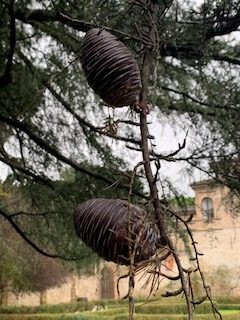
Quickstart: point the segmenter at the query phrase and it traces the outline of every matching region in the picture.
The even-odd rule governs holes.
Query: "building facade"
[[[204,254],[201,258],[201,264],[203,269],[206,274],[214,293],[218,295],[235,295],[240,296],[240,249],[239,245],[240,241],[240,219],[238,211],[238,200],[232,197],[228,188],[219,184],[217,184],[210,180],[206,180],[192,184],[191,186],[195,193],[195,214],[191,222],[191,226],[199,251]]]

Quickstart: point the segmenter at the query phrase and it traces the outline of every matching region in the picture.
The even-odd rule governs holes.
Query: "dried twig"
[[[222,317],[220,313],[217,309],[212,299],[211,295],[210,288],[206,283],[204,275],[200,265],[199,256],[203,255],[202,254],[201,252],[200,254],[197,248],[197,243],[194,239],[192,232],[189,226],[189,222],[190,222],[192,218],[192,214],[187,220],[184,220],[183,218],[173,211],[167,208],[166,209],[166,210],[178,219],[184,226],[191,241],[192,247],[194,251],[194,256],[193,260],[194,260],[197,266],[194,270],[184,270],[184,272],[189,274],[189,280],[190,278],[190,274],[193,272],[199,272],[201,279],[206,295],[200,299],[196,300],[192,299],[191,303],[194,306],[201,303],[207,299],[210,301],[213,312],[214,315],[218,315],[219,319],[223,320],[222,319]],[[192,290],[192,287],[190,283],[190,290]]]
[[[186,282],[184,272],[182,267],[181,262],[178,256],[174,251],[174,247],[171,240],[168,236],[166,232],[164,213],[158,194],[158,191],[156,183],[156,175],[154,178],[152,171],[150,163],[150,157],[148,145],[148,135],[149,137],[147,122],[147,113],[145,109],[140,113],[141,135],[141,146],[144,163],[145,172],[147,180],[149,185],[152,202],[154,207],[155,215],[161,238],[164,243],[168,245],[169,249],[173,251],[173,255],[177,265],[181,282],[181,287],[177,292],[184,292],[185,297],[187,305],[188,313],[188,319],[192,320],[192,307]],[[155,46],[145,48],[142,70],[142,85],[143,85],[140,98],[140,101],[143,105],[147,103],[148,84],[148,80],[159,48],[159,37],[156,30],[156,24],[158,16],[159,10],[159,5],[156,3],[151,3],[149,9],[149,17],[151,17],[151,26],[149,30],[149,35],[151,42],[155,44]]]

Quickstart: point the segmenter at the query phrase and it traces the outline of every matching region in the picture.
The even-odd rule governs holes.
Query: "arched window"
[[[207,197],[202,200],[202,210],[203,220],[206,222],[211,222],[213,220],[214,214],[213,202],[211,198]]]

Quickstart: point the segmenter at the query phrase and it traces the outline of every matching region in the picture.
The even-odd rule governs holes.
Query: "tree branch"
[[[217,61],[226,62],[230,64],[239,65],[240,67],[240,59],[237,57],[232,56],[225,54],[212,54],[210,57]]]
[[[74,116],[77,120],[81,127],[83,127],[83,126],[88,128],[92,131],[111,138],[115,140],[127,142],[138,145],[140,145],[140,140],[139,140],[132,138],[127,138],[123,136],[117,136],[102,130],[102,128],[97,127],[93,125],[78,115],[71,106],[53,87],[49,81],[46,81],[43,74],[41,74],[41,70],[36,69],[36,68],[22,52],[18,52],[20,56],[30,69],[31,71],[39,73],[42,75],[41,79],[44,85],[49,91],[53,96],[53,97],[59,101],[66,110]],[[124,123],[137,126],[140,125],[132,121],[123,120],[119,120],[118,123]]]
[[[181,287],[176,294],[183,292],[186,300],[188,312],[188,319],[192,320],[192,309],[191,300],[189,294],[183,269],[179,258],[174,249],[172,241],[167,234],[166,229],[164,212],[159,198],[158,191],[156,184],[156,180],[152,172],[149,152],[148,145],[148,137],[147,114],[144,108],[140,114],[141,144],[142,152],[146,177],[149,185],[151,198],[154,208],[155,216],[160,233],[161,239],[163,245],[167,245],[172,252],[178,269],[181,283]],[[152,42],[155,46],[146,48],[144,54],[142,70],[141,74],[142,84],[142,89],[140,97],[140,103],[143,105],[147,103],[148,87],[148,83],[152,70],[153,66],[159,47],[158,38],[158,34],[156,34],[156,23],[157,23],[159,7],[157,3],[151,3],[151,17],[152,23],[149,29],[149,36]]]
[[[72,28],[78,31],[86,32],[92,28],[98,27],[109,31],[114,34],[121,39],[132,39],[139,42],[143,40],[133,35],[117,30],[108,27],[87,22],[72,18],[60,12],[51,10],[38,10],[40,9],[32,10],[23,10],[19,8],[15,12],[15,18],[25,23],[31,23],[32,21],[41,22],[59,22]]]
[[[28,245],[29,245],[39,253],[45,256],[53,258],[57,258],[68,261],[74,261],[78,259],[76,258],[68,258],[60,255],[49,253],[46,251],[42,249],[30,239],[27,235],[18,225],[12,218],[11,216],[10,216],[0,209],[0,213],[9,223],[20,236],[23,240],[25,240]]]
[[[17,212],[16,212],[12,214],[8,215],[11,218],[19,216],[23,216],[21,215],[31,217],[41,216],[45,216],[49,213],[45,212],[47,213],[31,213],[23,211],[19,211]]]
[[[222,105],[211,104],[202,101],[185,92],[177,90],[176,89],[165,86],[161,86],[162,89],[164,90],[178,94],[198,104],[206,107],[219,109],[229,111],[235,111],[239,112],[239,108],[234,106],[228,107],[230,106],[225,105],[221,106]],[[240,64],[240,61],[239,62]]]
[[[154,177],[152,171],[150,162],[150,158],[148,146],[148,139],[149,131],[148,133],[147,114],[145,109],[140,113],[140,120],[141,142],[141,147],[144,165],[145,172],[148,183],[150,190],[151,197],[155,211],[156,222],[158,220],[158,226],[163,243],[163,245],[167,243],[167,238],[166,233],[164,227],[164,215],[161,209],[161,204],[158,195],[158,190],[156,184],[152,182],[154,182]],[[140,101],[143,105],[147,103],[148,87],[148,83],[151,73],[153,66],[154,61],[157,53],[155,48],[151,47],[147,47],[145,50],[143,61],[141,76],[142,82],[142,88],[140,97]],[[155,4],[153,7],[153,11],[154,13],[152,17],[154,26],[152,24],[149,34],[152,43],[156,44],[156,33],[155,26],[158,16],[159,6]]]
[[[5,86],[9,84],[11,81],[11,72],[13,61],[13,57],[15,48],[16,40],[16,36],[15,19],[13,7],[14,5],[14,0],[11,0],[11,1],[8,7],[10,18],[10,34],[9,47],[10,45],[8,56],[5,70],[4,74],[0,76],[0,88]]]
[[[140,140],[135,139],[131,138],[127,138],[123,136],[121,136],[113,135],[109,133],[102,130],[88,122],[77,114],[62,96],[58,93],[56,91],[50,84],[45,83],[45,85],[51,93],[63,106],[63,107],[75,117],[81,126],[83,126],[87,127],[92,131],[111,138],[115,140],[127,142],[132,143],[138,145],[140,145]]]
[[[15,18],[23,22],[32,24],[34,22],[44,23],[45,22],[59,22],[72,28],[79,31],[86,32],[90,29],[95,27],[99,27],[109,31],[117,36],[123,41],[130,39],[135,41],[138,43],[142,43],[146,45],[150,45],[150,42],[142,39],[142,38],[117,30],[104,26],[99,26],[96,24],[90,23],[72,18],[62,13],[51,10],[25,10],[18,8],[15,12]],[[166,42],[159,48],[160,55],[164,57],[169,56],[178,58],[182,57],[191,59],[196,58],[201,59],[206,55],[201,48],[194,43],[186,43],[182,44],[178,43]],[[224,35],[236,30],[240,24],[240,15],[239,13],[234,16],[220,22],[215,26],[209,27],[203,36],[202,40],[206,42],[214,37]],[[235,64],[239,64],[239,59],[232,59],[226,56],[219,58],[217,54],[210,56],[216,60],[224,59],[224,61]],[[201,23],[201,26],[204,22],[204,19]]]
[[[0,156],[0,161],[4,163],[10,167],[13,168],[18,171],[22,173],[26,176],[28,176],[34,179],[34,180],[39,182],[45,185],[47,185],[51,187],[51,188],[53,187],[51,181],[46,177],[39,175],[38,175],[30,170],[19,165],[14,161],[10,160],[8,157],[4,157]]]
[[[183,224],[191,241],[192,246],[194,251],[194,255],[195,255],[193,260],[196,262],[197,266],[195,270],[199,272],[201,279],[206,295],[202,301],[203,302],[207,297],[210,302],[214,314],[218,314],[220,320],[221,319],[222,320],[222,317],[212,300],[212,299],[209,293],[209,287],[206,283],[204,275],[202,270],[200,266],[199,256],[203,255],[197,251],[197,244],[195,240],[194,239],[192,232],[189,226],[190,225],[188,225],[192,218],[192,216],[191,216],[185,221],[181,216],[177,214],[173,211],[166,208],[167,211],[177,218],[178,221],[181,221]],[[192,303],[193,305],[202,303],[201,302],[201,300],[195,302],[193,299]]]
[[[73,168],[78,171],[88,175],[96,179],[101,180],[108,184],[112,185],[114,182],[106,177],[84,168],[77,163],[63,155],[61,152],[54,147],[48,143],[47,144],[46,140],[37,135],[38,129],[31,126],[31,128],[25,123],[12,118],[9,118],[5,116],[0,114],[0,121],[14,128],[19,129],[23,132],[34,142],[44,150],[62,162],[65,163]],[[146,199],[147,197],[143,194],[139,192],[136,190],[134,190],[133,193],[138,196]],[[118,187],[124,189],[128,190],[128,185],[123,185],[119,182]]]
[[[218,23],[214,23],[214,24],[210,29],[209,27],[206,33],[205,38],[207,40],[208,40],[217,36],[222,36],[230,33],[234,31],[237,31],[239,26],[240,26],[240,10],[238,10],[238,11],[234,16],[228,17],[226,18],[228,19],[221,19]]]

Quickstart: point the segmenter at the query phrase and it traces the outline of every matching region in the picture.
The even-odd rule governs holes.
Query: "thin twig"
[[[194,259],[197,265],[197,268],[193,271],[198,271],[200,275],[203,286],[207,297],[211,304],[211,305],[214,315],[216,314],[218,315],[220,320],[222,320],[222,317],[220,313],[217,309],[212,299],[211,295],[209,291],[209,287],[206,283],[204,275],[200,265],[199,256],[202,255],[202,254],[198,252],[196,244],[197,244],[195,240],[194,239],[192,232],[188,224],[189,224],[189,219],[185,220],[183,218],[173,211],[167,208],[166,209],[167,211],[173,215],[180,221],[183,223],[186,230],[188,234],[190,239],[191,239],[191,243],[195,253],[195,255]],[[193,299],[192,303],[193,305],[198,304],[199,304],[201,300],[196,301],[196,303]],[[192,270],[190,270],[186,272],[192,272]],[[203,302],[205,300],[204,298]]]

